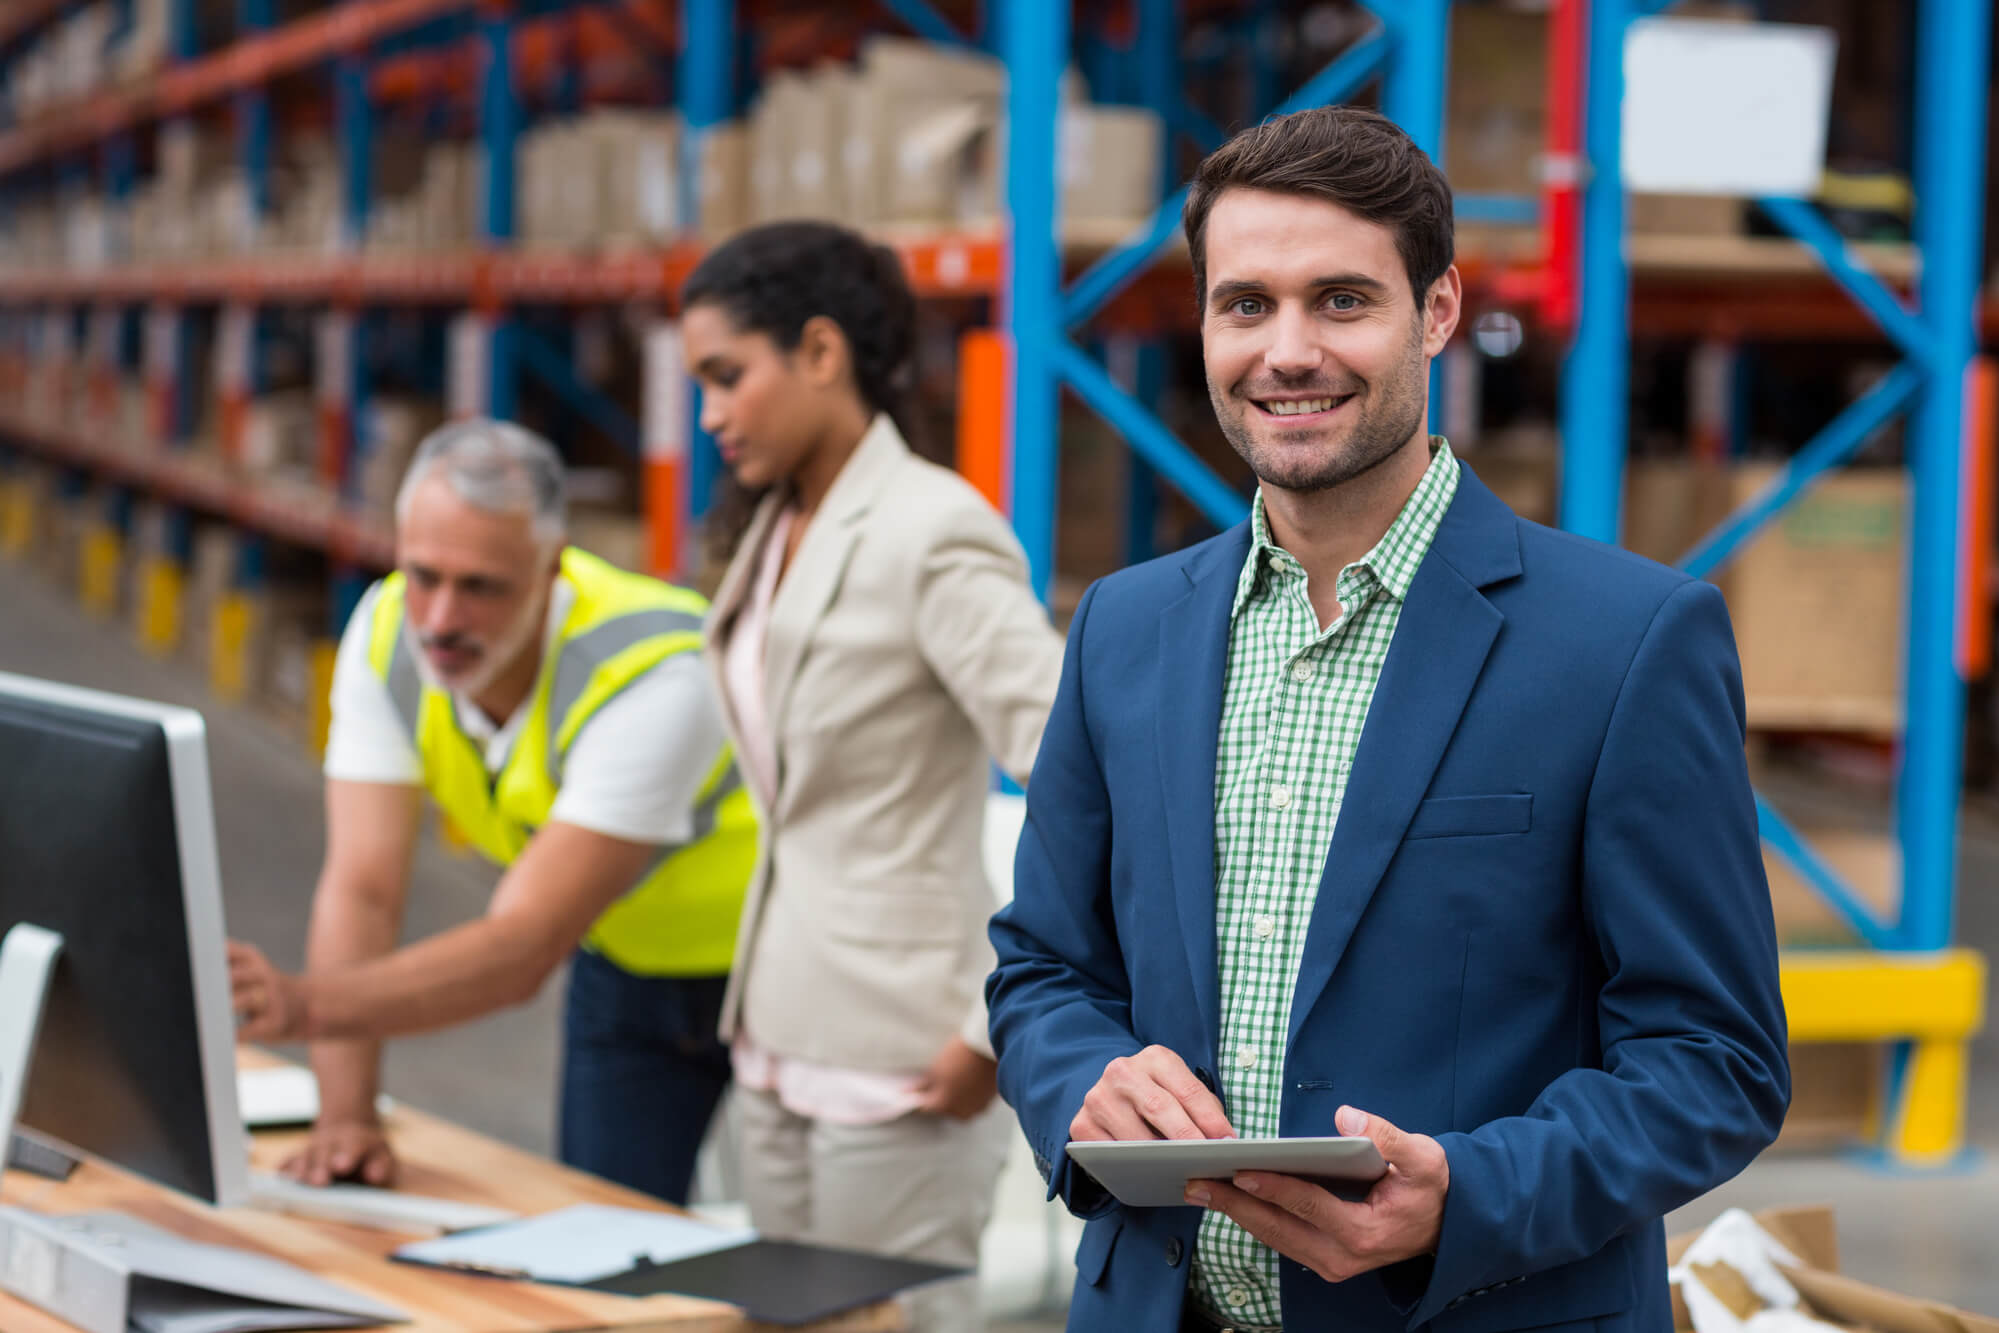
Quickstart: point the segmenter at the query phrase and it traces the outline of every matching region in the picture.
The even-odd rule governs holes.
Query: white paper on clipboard
[[[746,1228],[723,1228],[674,1214],[583,1203],[519,1221],[407,1245],[393,1252],[396,1260],[555,1283],[584,1284],[626,1272],[641,1263],[662,1264],[728,1249],[757,1239],[757,1232]]]

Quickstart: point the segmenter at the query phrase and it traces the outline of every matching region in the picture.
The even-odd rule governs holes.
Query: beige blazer
[[[773,599],[765,651],[766,710],[777,754],[777,791],[758,794],[764,809],[759,860],[748,893],[721,1024],[725,1039],[746,1028],[759,1045],[778,1054],[849,1069],[921,1071],[956,1034],[990,1054],[982,986],[994,963],[985,928],[995,904],[980,852],[991,757],[1019,782],[1027,778],[1056,691],[1063,646],[1029,587],[1024,556],[1007,522],[963,479],[912,454],[887,416],[877,418],[815,515]],[[732,733],[741,731],[721,673],[729,638],[782,503],[775,495],[759,508],[711,606],[706,654]]]

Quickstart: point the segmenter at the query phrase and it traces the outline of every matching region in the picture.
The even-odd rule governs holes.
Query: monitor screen
[[[0,936],[19,921],[38,925],[63,937],[20,1105],[19,1124],[186,1193],[215,1202],[240,1202],[246,1149],[234,1097],[233,1036],[204,736],[199,715],[0,675]]]

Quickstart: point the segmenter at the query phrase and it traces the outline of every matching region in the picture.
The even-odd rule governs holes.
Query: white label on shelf
[[[491,331],[488,321],[480,316],[468,313],[455,318],[450,326],[447,394],[448,410],[452,418],[459,420],[482,415],[486,412],[488,401],[488,372]]]
[[[317,360],[317,397],[323,406],[341,407],[348,403],[353,389],[353,316],[350,312],[334,311],[320,315],[315,328]]]
[[[1823,172],[1836,38],[1832,29],[1794,25],[1673,19],[1644,19],[1631,23],[1624,47],[1626,87],[1622,126],[1624,183],[1632,190],[1682,194],[1810,197],[1818,192]]]
[[[247,394],[250,388],[252,347],[255,315],[250,307],[232,304],[223,308],[219,319],[215,360],[217,389],[226,396]]]
[[[647,328],[644,337],[643,427],[644,456],[648,462],[670,462],[686,457],[689,427],[689,385],[684,368],[681,337],[677,322],[660,319]]]

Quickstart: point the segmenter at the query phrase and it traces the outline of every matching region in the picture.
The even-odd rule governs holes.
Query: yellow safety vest
[[[573,603],[543,662],[523,725],[503,769],[489,777],[481,747],[462,732],[450,694],[428,683],[418,669],[415,643],[406,626],[404,575],[396,572],[382,581],[373,608],[369,661],[384,681],[420,756],[426,787],[446,815],[481,853],[502,866],[513,863],[554,808],[569,748],[598,709],[666,659],[699,646],[706,603],[698,594],[620,569],[573,547],[562,554],[560,575],[576,592]],[[756,817],[726,744],[700,788],[692,841],[664,849],[659,863],[593,924],[584,944],[628,972],[648,976],[700,977],[725,974],[730,968],[740,914],[756,856]]]

